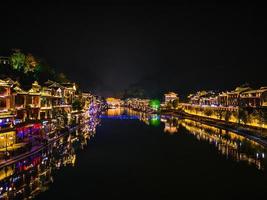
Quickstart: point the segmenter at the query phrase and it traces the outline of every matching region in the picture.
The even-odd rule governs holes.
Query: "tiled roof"
[[[54,83],[48,86],[50,88],[64,88],[62,85],[56,82],[52,82]]]
[[[26,94],[28,93],[19,87],[17,86],[12,89],[18,94]]]

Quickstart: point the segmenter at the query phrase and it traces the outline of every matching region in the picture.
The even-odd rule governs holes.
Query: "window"
[[[4,99],[0,99],[0,108],[6,108],[6,100]]]

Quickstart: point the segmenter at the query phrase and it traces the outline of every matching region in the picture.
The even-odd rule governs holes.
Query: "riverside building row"
[[[200,91],[194,94],[192,94],[188,96],[189,100],[189,104],[193,105],[208,106],[216,107],[233,108],[241,107],[250,108],[267,108],[267,87],[262,87],[258,89],[252,89],[249,87],[238,87],[234,90],[229,92],[224,92],[216,93],[212,91]]]
[[[28,90],[24,90],[18,82],[8,78],[0,81],[0,152],[7,152],[9,148],[19,148],[19,146],[15,147],[18,143],[23,144],[29,143],[29,140],[36,138],[42,134],[47,134],[52,132],[59,127],[63,128],[66,124],[66,121],[70,121],[77,115],[78,111],[73,109],[72,104],[77,97],[84,107],[88,106],[88,102],[92,101],[93,96],[88,93],[84,93],[77,95],[76,87],[75,83],[64,83],[60,84],[50,80],[46,82],[41,87],[36,80]]]

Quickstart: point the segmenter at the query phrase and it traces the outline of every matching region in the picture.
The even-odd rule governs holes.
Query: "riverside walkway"
[[[265,134],[263,135],[261,130],[254,128],[235,123],[227,122],[220,120],[213,119],[201,116],[189,114],[187,113],[178,113],[174,111],[170,112],[167,112],[162,114],[162,115],[171,116],[180,117],[184,118],[189,119],[213,126],[217,128],[228,130],[248,138],[266,147],[267,147],[267,138]]]

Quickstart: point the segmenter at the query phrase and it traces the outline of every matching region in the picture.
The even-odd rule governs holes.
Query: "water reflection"
[[[158,126],[160,125],[160,116],[156,114],[150,114],[133,110],[132,109],[120,108],[116,108],[112,109],[109,109],[103,113],[100,117],[102,119],[120,119],[135,120],[137,119],[147,124],[147,125]]]
[[[21,160],[13,164],[0,169],[0,199],[28,199],[33,198],[40,193],[46,191],[54,181],[54,173],[66,166],[71,167],[75,166],[77,150],[84,149],[87,145],[90,138],[94,136],[99,120],[97,116],[89,118],[89,121],[79,128],[74,128],[69,135],[67,134],[37,153]],[[168,116],[150,115],[145,113],[124,109],[112,109],[101,115],[101,118],[109,118],[121,120],[123,119],[134,120],[139,120],[150,126],[157,126],[161,129],[163,124],[164,137],[171,134],[174,140],[179,139],[179,136],[192,134],[199,141],[214,146],[218,153],[222,156],[238,162],[243,162],[262,170],[266,161],[265,156],[265,148],[259,144],[242,136],[236,134],[232,132],[217,128],[187,119],[179,119],[174,117]]]
[[[197,122],[187,119],[179,120],[179,124],[183,127],[188,130],[188,132],[192,134],[200,141],[205,141],[216,147],[219,153],[227,157],[227,158],[231,158],[238,162],[240,161],[244,161],[249,164],[253,165],[262,170],[264,167],[263,165],[265,157],[265,149],[263,146],[256,142],[233,132],[211,126]]]
[[[33,155],[19,161],[11,165],[4,167],[0,170],[0,199],[29,199],[33,198],[40,193],[46,191],[53,182],[53,175],[55,172],[63,167],[68,166],[72,167],[75,166],[76,160],[76,152],[78,149],[82,149],[87,146],[89,138],[94,137],[96,127],[100,120],[96,117],[91,117],[88,122],[78,128],[74,128],[70,133],[65,135],[39,152]]]
[[[258,169],[263,170],[264,166],[266,150],[263,146],[258,143],[243,136],[237,134],[233,132],[218,128],[188,119],[179,119],[175,117],[170,116],[166,116],[152,115],[145,113],[122,108],[118,109],[111,109],[102,116],[107,116],[111,118],[118,118],[118,116],[127,116],[124,118],[133,119],[138,119],[148,125],[159,126],[161,121],[164,125],[164,133],[169,134],[183,133],[182,129],[187,129],[186,133],[189,133],[195,136],[196,139],[202,142],[207,142],[211,145],[215,146],[218,152],[222,155],[237,162],[241,162],[242,161],[254,166]]]

